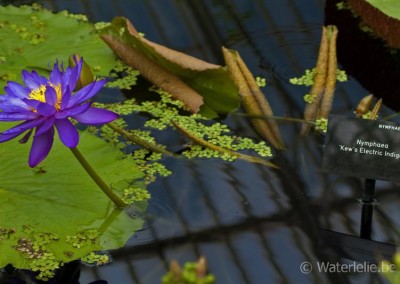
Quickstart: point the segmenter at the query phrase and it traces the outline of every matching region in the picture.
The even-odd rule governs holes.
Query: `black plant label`
[[[396,182],[400,182],[400,125],[396,123],[387,121],[362,119],[336,115],[330,115],[328,122],[328,129],[325,143],[322,166],[323,170],[333,174],[358,177],[371,179],[386,180]]]

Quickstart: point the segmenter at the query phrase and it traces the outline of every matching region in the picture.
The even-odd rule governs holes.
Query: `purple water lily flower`
[[[4,142],[26,133],[19,142],[26,143],[35,128],[35,132],[29,157],[29,166],[34,167],[46,158],[53,144],[55,128],[62,143],[69,148],[75,148],[79,141],[79,133],[69,119],[72,118],[83,124],[94,125],[104,124],[113,121],[119,116],[115,113],[107,110],[92,107],[90,100],[103,86],[106,80],[97,80],[73,93],[81,72],[83,61],[79,60],[74,68],[60,68],[56,62],[48,80],[35,71],[29,72],[23,69],[22,77],[26,86],[10,81],[4,89],[6,94],[0,97],[0,121],[25,121],[5,131],[0,134],[0,143]]]

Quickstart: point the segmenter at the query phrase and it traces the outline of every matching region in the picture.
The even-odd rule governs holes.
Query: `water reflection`
[[[109,266],[97,268],[82,267],[80,282],[85,283],[104,278],[111,283],[156,283],[167,270],[169,260],[192,261],[202,255],[207,256],[211,271],[216,275],[217,283],[354,283],[358,281],[381,281],[378,274],[346,274],[320,273],[316,268],[309,274],[302,274],[299,268],[304,261],[312,263],[329,260],[335,263],[343,259],[349,259],[374,261],[376,255],[389,256],[395,247],[347,236],[358,236],[361,212],[358,201],[363,192],[363,180],[324,174],[321,170],[322,138],[315,137],[301,138],[297,124],[281,124],[289,151],[277,154],[275,161],[283,169],[278,171],[240,161],[230,164],[218,161],[193,161],[167,159],[167,166],[176,172],[173,176],[159,180],[151,186],[153,198],[150,202],[146,226],[132,237],[125,248],[112,252],[114,262]],[[304,105],[302,97],[307,90],[292,86],[286,82],[288,78],[299,75],[305,68],[312,68],[316,60],[321,26],[324,20],[324,1],[313,0],[273,1],[218,0],[192,1],[152,0],[143,5],[142,1],[115,1],[86,7],[94,19],[103,19],[96,7],[109,7],[108,14],[125,15],[151,39],[211,61],[221,63],[220,45],[237,49],[255,74],[267,77],[270,84],[264,90],[278,115],[301,117]],[[398,228],[400,221],[397,213],[399,193],[394,184],[387,182],[378,182],[375,196],[378,201],[372,226],[372,240],[393,244],[399,241]],[[357,101],[367,93],[354,78],[338,87],[334,112],[350,115]],[[224,120],[242,136],[257,137],[246,118],[231,115]],[[72,2],[60,1],[42,2],[58,9],[71,8]],[[178,142],[179,138],[166,135],[162,139]],[[152,25],[155,17],[159,25]]]

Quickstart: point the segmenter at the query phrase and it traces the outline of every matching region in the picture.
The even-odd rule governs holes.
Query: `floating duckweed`
[[[316,97],[310,94],[305,94],[303,98],[305,102],[310,104],[314,102],[315,98]]]
[[[94,106],[102,108],[107,108],[119,114],[120,115],[128,115],[136,111],[136,103],[135,99],[131,99],[127,100],[122,103],[111,104],[107,105],[99,103],[94,103]]]
[[[32,26],[36,29],[43,29],[43,28],[45,25],[45,23],[40,20],[37,16],[33,15],[28,18],[28,19],[31,23]]]
[[[122,198],[123,198],[124,201],[129,204],[136,202],[145,201],[149,199],[150,199],[151,196],[147,190],[140,188],[131,187],[129,188],[124,189]]]
[[[82,14],[75,14],[69,13],[69,12],[65,10],[66,11],[62,11],[62,14],[65,16],[67,16],[71,18],[75,19],[79,21],[86,22],[88,22],[88,17],[86,15]]]
[[[74,248],[79,248],[91,245],[96,243],[98,238],[99,234],[98,230],[94,229],[89,229],[79,232],[77,235],[73,236],[66,236],[66,243],[71,244]]]
[[[111,25],[111,23],[109,22],[98,22],[94,24],[94,26],[95,30],[99,31]]]
[[[315,129],[318,131],[322,131],[320,132],[326,133],[327,131],[328,123],[328,119],[322,118],[316,120],[316,124]]]
[[[145,184],[149,184],[155,181],[156,177],[159,176],[165,177],[170,175],[173,173],[164,166],[164,165],[158,162],[162,157],[162,155],[158,153],[153,153],[146,149],[138,149],[133,152],[132,156],[135,162],[140,169],[145,175],[145,179],[144,180]]]
[[[36,277],[38,280],[47,281],[51,278],[53,278],[55,274],[55,270],[59,268],[62,264],[55,260],[55,256],[51,253],[45,252],[42,256],[33,260],[29,265],[32,271],[36,272],[40,272],[39,273]]]
[[[227,125],[217,122],[210,121],[198,114],[186,115],[180,113],[186,108],[181,101],[175,100],[166,92],[158,89],[152,88],[151,90],[160,94],[160,101],[146,101],[138,104],[133,100],[129,100],[122,103],[107,105],[100,105],[123,115],[127,115],[133,112],[140,113],[146,113],[153,116],[145,122],[144,127],[160,130],[164,130],[168,128],[175,128],[174,123],[189,131],[191,135],[195,136],[221,148],[234,151],[241,150],[251,150],[263,157],[272,157],[271,149],[264,143],[255,143],[252,139],[233,136]],[[228,161],[234,161],[238,157],[228,153],[207,148],[197,145],[192,145],[189,149],[183,151],[183,155],[189,158],[219,158]],[[159,164],[154,162],[150,167],[145,163],[139,161],[144,158],[147,162],[152,161],[148,156],[150,152],[146,150],[137,151],[133,154],[135,161],[145,173],[150,174],[150,180],[155,180],[151,177],[154,172],[160,175],[167,175],[171,173]],[[151,131],[136,130],[129,131],[136,136],[144,140],[152,143],[156,143]],[[119,137],[111,136],[110,130],[105,130],[107,139],[114,142]],[[162,155],[158,154],[157,161]]]
[[[12,24],[8,26],[14,31],[18,33],[26,32],[28,30],[25,27],[19,26],[15,24]]]
[[[105,254],[100,254],[93,252],[92,252],[86,256],[81,258],[81,261],[85,263],[90,265],[94,265],[99,266],[107,264],[111,262],[109,255]]]
[[[51,233],[41,232],[43,233],[36,233],[32,227],[28,226],[23,226],[23,231],[26,235],[26,237],[22,237],[18,239],[18,245],[14,248],[17,250],[23,255],[25,259],[29,260],[29,266],[32,271],[40,273],[35,277],[39,280],[47,281],[54,276],[55,270],[59,268],[62,263],[55,260],[56,259],[54,254],[49,252],[47,246],[53,242],[58,240],[59,236],[55,234]]]
[[[30,35],[30,33],[28,32],[23,32],[25,33],[20,33],[20,38],[23,39],[28,39]]]
[[[137,77],[140,73],[136,70],[126,65],[122,64],[122,62],[121,61],[117,61],[117,63],[110,74],[111,77],[114,78],[114,81],[108,81],[106,85],[107,87],[114,88],[125,89],[130,90],[132,86],[136,84],[137,78]]]
[[[32,34],[31,38],[29,42],[29,43],[33,45],[37,45],[42,42],[45,41],[45,36],[43,34],[35,33],[33,34]]]
[[[289,82],[294,85],[298,85],[311,86],[313,83],[313,79],[315,72],[315,68],[311,69],[306,69],[304,74],[300,77],[295,77],[290,79]]]
[[[161,176],[166,177],[173,173],[165,167],[165,166],[158,162],[163,156],[159,153],[153,153],[146,149],[136,149],[131,156],[134,160],[135,163],[145,175],[144,182],[147,184],[154,182],[157,176]],[[96,107],[107,108],[121,115],[128,115],[134,112],[140,112],[139,108],[134,99],[130,99],[122,103],[112,104],[108,105],[96,103]],[[124,148],[131,143],[127,141],[122,142],[120,135],[107,126],[103,126],[101,129],[100,136],[104,139],[112,143],[121,149]],[[148,142],[156,143],[155,138],[151,135],[151,131],[135,129],[136,130],[128,130],[134,135]],[[121,128],[126,128],[126,122],[121,118],[114,121],[113,124],[114,124]],[[94,133],[98,133],[98,128],[91,127],[89,130]],[[164,145],[158,145],[162,148],[166,148]]]
[[[31,6],[23,5],[21,6],[24,7],[30,7],[33,9],[31,10],[38,11],[39,11],[43,9],[43,6],[37,3],[32,3],[32,4]]]
[[[99,134],[101,138],[111,143],[116,147],[119,149],[122,149],[127,145],[121,141],[120,138],[119,134],[114,131],[110,128],[105,125],[100,128],[93,126],[88,127],[87,130],[91,133],[96,135]],[[126,122],[121,118],[117,119],[112,123],[121,128],[125,128],[126,126]],[[94,106],[102,108],[104,108],[104,104],[94,103]]]
[[[289,79],[289,82],[294,85],[300,85],[309,86],[313,85],[314,81],[313,80],[315,73],[316,69],[314,68],[312,69],[306,69],[304,74],[300,77],[296,77]],[[347,73],[343,70],[337,69],[336,76],[336,80],[340,82],[344,82],[348,80]]]
[[[266,79],[259,76],[256,77],[256,82],[259,87],[265,87],[266,85]]]
[[[337,81],[341,82],[345,82],[348,81],[348,77],[345,71],[343,70],[337,69],[336,77]]]
[[[16,229],[14,228],[4,228],[0,227],[0,243],[2,240],[9,239],[10,239],[12,235],[16,232]]]

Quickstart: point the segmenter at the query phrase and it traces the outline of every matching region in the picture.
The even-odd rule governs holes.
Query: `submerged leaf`
[[[80,166],[70,151],[57,140],[52,151],[40,167],[32,169],[28,167],[27,158],[29,147],[20,144],[16,141],[9,141],[0,146],[1,165],[0,178],[2,182],[0,186],[0,267],[10,264],[17,268],[45,271],[49,273],[41,273],[40,278],[51,277],[52,273],[61,263],[81,258],[93,251],[112,249],[123,246],[130,236],[143,225],[143,219],[131,218],[126,211],[116,208]],[[125,186],[144,176],[129,157],[123,157],[120,152],[99,138],[85,132],[81,134],[80,150],[103,178],[112,188],[123,192]],[[140,211],[145,209],[145,202],[139,202],[135,209]],[[143,187],[142,182],[136,181],[133,186],[138,188]],[[8,123],[2,123],[0,131],[8,128]]]
[[[220,66],[208,63],[182,53],[167,48],[147,40],[138,35],[136,31],[128,20],[122,17],[117,17],[113,21],[111,25],[102,30],[102,37],[124,62],[138,69],[144,77],[159,87],[167,91],[175,98],[183,101],[192,112],[197,112],[200,108],[200,113],[208,117],[215,117],[219,113],[229,113],[238,107],[240,99],[236,88],[225,69]]]

